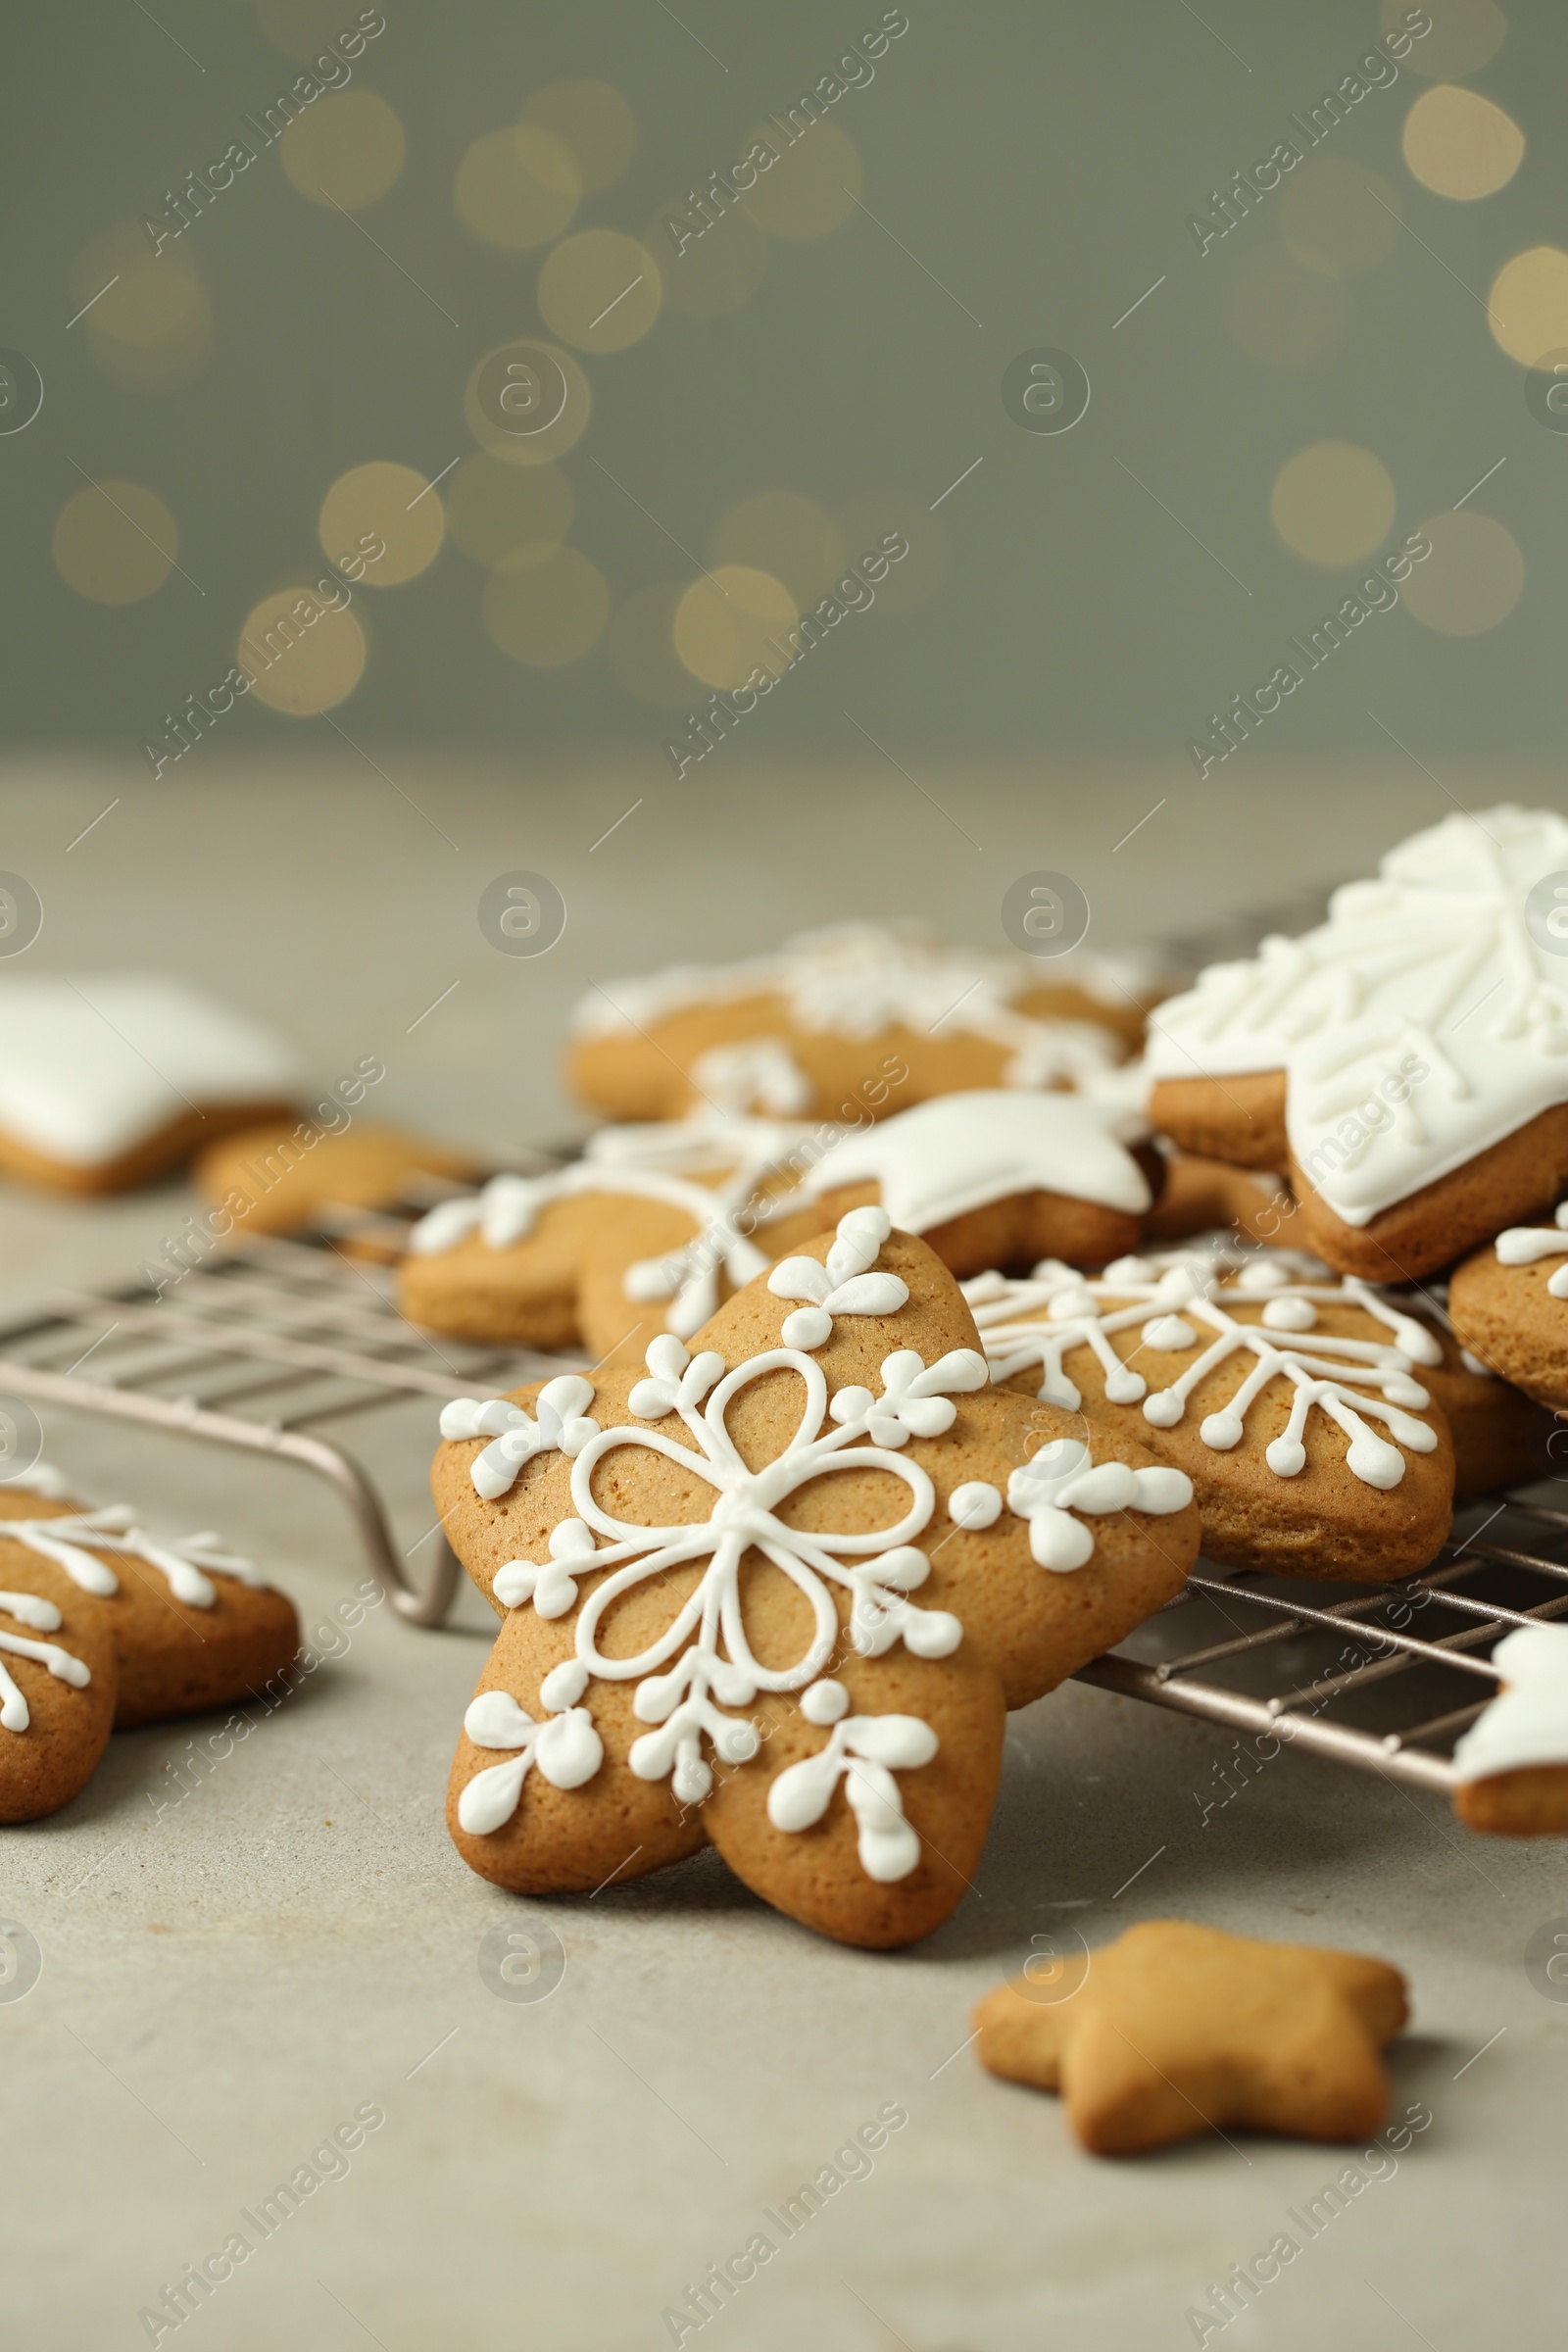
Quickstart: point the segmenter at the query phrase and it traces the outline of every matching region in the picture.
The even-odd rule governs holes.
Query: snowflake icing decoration
[[[1238,1354],[1255,1359],[1234,1396],[1200,1425],[1200,1441],[1213,1450],[1230,1451],[1243,1441],[1247,1411],[1273,1380],[1286,1379],[1296,1390],[1287,1428],[1264,1449],[1268,1466],[1281,1478],[1298,1475],[1307,1462],[1303,1435],[1309,1413],[1318,1409],[1348,1437],[1347,1466],[1363,1484],[1390,1491],[1405,1476],[1404,1448],[1422,1454],[1436,1449],[1437,1433],[1409,1414],[1432,1401],[1412,1369],[1442,1362],[1441,1344],[1429,1328],[1355,1278],[1293,1279],[1291,1269],[1260,1256],[1235,1270],[1216,1253],[1200,1250],[1122,1258],[1094,1280],[1057,1261],[1044,1261],[1026,1281],[987,1273],[964,1285],[997,1382],[1039,1364],[1041,1398],[1075,1411],[1082,1396],[1063,1368],[1066,1351],[1087,1345],[1103,1370],[1106,1400],[1125,1406],[1142,1402],[1144,1418],[1155,1429],[1172,1429],[1184,1419],[1192,1394],[1209,1373]],[[1186,1351],[1212,1334],[1200,1356],[1169,1386],[1158,1387],[1116,1353],[1111,1338],[1139,1325],[1142,1355]],[[1390,1344],[1334,1335],[1318,1328],[1320,1305],[1356,1306],[1390,1330]],[[1227,1310],[1226,1295],[1263,1302],[1261,1323],[1245,1322]],[[1369,1421],[1382,1421],[1396,1445],[1378,1435]]]
[[[1498,1262],[1507,1266],[1529,1265],[1550,1257],[1568,1258],[1568,1200],[1555,1209],[1553,1225],[1546,1227],[1516,1227],[1507,1229],[1496,1236],[1495,1252]],[[1548,1295],[1559,1299],[1568,1298],[1568,1261],[1554,1269],[1545,1284]]]
[[[113,1595],[121,1587],[115,1571],[94,1554],[102,1549],[137,1557],[164,1574],[175,1599],[205,1610],[215,1605],[219,1594],[204,1570],[224,1574],[253,1587],[266,1583],[255,1564],[226,1550],[215,1531],[203,1531],[183,1539],[155,1539],[137,1525],[131,1508],[119,1505],[41,1519],[0,1521],[0,1540],[17,1542],[62,1568],[79,1588],[99,1595]]]

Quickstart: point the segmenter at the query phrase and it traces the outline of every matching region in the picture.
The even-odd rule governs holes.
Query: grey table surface
[[[571,2352],[708,2339],[758,2352],[812,2341],[827,2352],[1036,2352],[1043,2344],[1463,2347],[1561,2343],[1568,2011],[1536,1991],[1522,1962],[1530,1933],[1568,1907],[1561,1844],[1473,1840],[1434,1798],[1290,1755],[1205,1816],[1228,1736],[1073,1684],[1012,1719],[997,1817],[973,1892],[938,1936],[893,1957],[837,1949],[761,1906],[709,1854],[656,1879],[557,1905],[515,1901],[469,1875],[445,1837],[441,1801],[456,1728],[484,1653],[485,1614],[468,1594],[453,1630],[417,1634],[379,1610],[183,1796],[174,1771],[209,1722],[119,1736],[86,1791],[57,1819],[7,1832],[0,1898],[43,1952],[36,1987],[0,2007],[7,2141],[6,2337],[30,2348],[188,2341],[220,2348],[554,2344]],[[1015,872],[1053,866],[1082,879],[1106,945],[1172,931],[1348,873],[1459,798],[1502,798],[1487,779],[1279,779],[1184,803],[1180,784],[1126,776],[921,774],[931,806],[890,772],[806,779],[741,772],[694,791],[619,778],[465,772],[413,757],[382,775],[311,754],[154,786],[126,770],[14,765],[3,781],[5,862],[36,883],[47,914],[29,970],[175,969],[281,1021],[321,1079],[366,1051],[388,1064],[378,1108],[502,1150],[570,1129],[551,1066],[564,1010],[593,977],[749,947],[835,915],[913,911],[956,936],[996,941],[996,905]],[[1301,2143],[1213,2138],[1132,2164],[1078,2153],[1055,2100],[991,2082],[965,2046],[970,2006],[1045,1935],[1105,1939],[1134,1919],[1174,1913],[1242,1932],[1371,1950],[1408,1973],[1414,2022],[1393,2052],[1394,2109],[1432,2117],[1395,2162]],[[48,1451],[94,1499],[131,1497],[161,1526],[218,1525],[296,1595],[309,1631],[362,1576],[339,1507],[300,1473],[51,1411]],[[60,1284],[124,1278],[184,1213],[190,1196],[174,1185],[99,1205],[0,1193],[0,1281],[8,1313]],[[473,921],[482,885],[512,866],[551,873],[571,909],[560,948],[534,963],[495,956]],[[424,1528],[431,1413],[413,1405],[364,1433],[405,1544]],[[547,1999],[501,1999],[479,1973],[479,1944],[497,1927],[559,1937],[565,1972]],[[908,2119],[787,2238],[771,2216],[888,2106]],[[359,2111],[384,2116],[363,2141],[264,2236],[251,2217]],[[1284,2231],[1301,2250],[1223,2331],[1188,2315]],[[174,2330],[142,2316],[237,2231],[251,2250]],[[700,2325],[686,2292],[760,2231],[773,2254]],[[1352,2157],[1366,2180],[1311,2236],[1295,2219]]]

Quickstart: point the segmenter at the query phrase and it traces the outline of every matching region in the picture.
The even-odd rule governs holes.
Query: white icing
[[[1554,1212],[1554,1224],[1549,1227],[1517,1227],[1504,1230],[1495,1238],[1495,1252],[1499,1263],[1509,1266],[1528,1265],[1555,1255],[1568,1260],[1568,1203],[1564,1201]],[[1559,1298],[1568,1298],[1568,1262],[1554,1270],[1545,1286],[1550,1295]]]
[[[129,1506],[112,1506],[37,1520],[0,1519],[0,1541],[17,1542],[62,1568],[79,1588],[105,1596],[120,1591],[120,1580],[113,1569],[94,1554],[103,1549],[138,1558],[163,1573],[175,1598],[198,1609],[212,1608],[219,1597],[206,1571],[223,1574],[255,1588],[266,1581],[253,1562],[228,1552],[216,1533],[207,1530],[181,1539],[156,1539],[136,1524]]]
[[[1122,1115],[1082,1095],[986,1090],[939,1097],[840,1139],[817,1161],[801,1193],[809,1200],[842,1187],[875,1182],[893,1224],[916,1234],[1002,1199],[1041,1189],[1141,1215],[1151,1206],[1151,1191],[1142,1170],[1118,1137]],[[788,1213],[799,1198],[785,1195],[776,1213]]]
[[[455,1442],[485,1436],[493,1441],[470,1462],[470,1483],[481,1497],[491,1500],[510,1491],[526,1462],[541,1452],[559,1450],[570,1454],[579,1450],[598,1427],[586,1414],[594,1394],[591,1381],[569,1374],[547,1382],[536,1399],[536,1419],[503,1396],[485,1400],[457,1398],[442,1408],[438,1427],[443,1438]]]
[[[292,1051],[271,1030],[180,982],[147,975],[83,978],[78,988],[62,978],[8,975],[0,980],[0,1129],[53,1159],[83,1167],[114,1160],[196,1107],[291,1097],[301,1077]]]
[[[1568,1764],[1568,1626],[1542,1623],[1513,1630],[1494,1649],[1491,1662],[1502,1679],[1502,1690],[1456,1744],[1453,1760],[1460,1783],[1468,1783],[1512,1770],[1538,1765]]]
[[[806,1256],[789,1257],[772,1267],[766,1287],[776,1297],[809,1302],[785,1318],[780,1334],[785,1345],[810,1350],[822,1347],[831,1336],[835,1314],[888,1315],[902,1308],[908,1298],[907,1286],[896,1274],[872,1271],[881,1246],[893,1228],[886,1209],[869,1207],[852,1211],[840,1220],[825,1265]]]
[[[1119,1040],[1095,1023],[1037,1019],[1018,1012],[1014,1000],[1045,985],[1073,985],[1110,1006],[1124,1006],[1150,986],[1153,969],[1146,958],[1076,955],[1042,963],[1028,956],[940,946],[911,926],[888,927],[853,921],[798,936],[776,953],[725,966],[682,966],[596,990],[575,1008],[573,1030],[583,1036],[631,1034],[689,1006],[776,997],[798,1030],[865,1041],[894,1026],[923,1035],[961,1033],[986,1039],[1008,1050],[1003,1084],[1028,1088],[1085,1081],[1113,1068],[1123,1058]]]
[[[457,1809],[463,1830],[480,1836],[498,1830],[516,1810],[526,1773],[535,1764],[544,1780],[564,1791],[578,1788],[594,1776],[603,1760],[603,1744],[586,1709],[574,1706],[540,1723],[531,1717],[506,1692],[495,1689],[476,1697],[466,1712],[465,1729],[471,1742],[484,1748],[519,1751],[510,1761],[480,1771],[464,1787]]]
[[[800,1068],[782,1040],[764,1037],[710,1048],[693,1062],[691,1076],[694,1089],[718,1110],[739,1113],[756,1108],[776,1118],[800,1115],[809,1106],[813,1091],[810,1079]]]
[[[969,1532],[979,1532],[995,1523],[1003,1507],[1003,1497],[999,1490],[989,1482],[971,1481],[956,1487],[949,1497],[948,1512],[956,1524]]]
[[[64,1474],[51,1465],[40,1460],[24,1469],[13,1471],[0,1483],[7,1487],[15,1487],[38,1494],[50,1499],[61,1499],[69,1493],[69,1482]]]
[[[1140,1403],[1152,1428],[1172,1428],[1184,1419],[1190,1395],[1210,1372],[1236,1355],[1254,1358],[1234,1397],[1200,1424],[1200,1438],[1210,1449],[1229,1450],[1242,1442],[1248,1411],[1272,1381],[1287,1380],[1295,1390],[1288,1427],[1264,1451],[1277,1476],[1296,1477],[1306,1463],[1302,1434],[1311,1411],[1320,1411],[1348,1437],[1347,1467],[1366,1485],[1391,1490],[1405,1476],[1402,1447],[1425,1454],[1439,1444],[1435,1428],[1409,1415],[1430,1403],[1428,1392],[1411,1377],[1414,1366],[1442,1363],[1438,1336],[1384,1293],[1352,1278],[1293,1279],[1294,1268],[1271,1261],[1229,1285],[1225,1252],[1203,1248],[1120,1259],[1095,1281],[1049,1259],[1019,1282],[988,1274],[964,1286],[997,1382],[1039,1364],[1042,1398],[1070,1410],[1080,1409],[1082,1396],[1063,1368],[1067,1350],[1088,1345],[1103,1371],[1106,1397],[1117,1404]],[[1139,1325],[1145,1347],[1174,1346],[1168,1325],[1176,1320],[1189,1328],[1189,1347],[1207,1334],[1210,1342],[1175,1381],[1151,1393],[1147,1375],[1117,1356],[1110,1336]],[[1357,1307],[1388,1330],[1393,1344],[1317,1334],[1303,1347],[1296,1318],[1282,1326],[1279,1310],[1297,1303],[1309,1307],[1314,1331],[1319,1305]],[[1238,1318],[1226,1301],[1267,1299],[1262,1325]],[[1367,1424],[1380,1419],[1398,1444],[1390,1444]]]
[[[1468,1161],[1568,1096],[1568,964],[1533,940],[1524,917],[1534,883],[1568,865],[1568,820],[1507,805],[1475,816],[1453,813],[1387,854],[1376,878],[1336,891],[1327,922],[1298,939],[1267,938],[1252,960],[1208,967],[1192,991],[1165,1003],[1152,1017],[1148,1063],[1153,1077],[1170,1079],[1286,1070],[1288,1133],[1294,1154],[1334,1213],[1354,1227]],[[1400,1100],[1400,1065],[1426,1068]]]
[[[775,1829],[796,1834],[821,1820],[840,1777],[857,1823],[858,1857],[867,1876],[878,1883],[893,1884],[912,1871],[919,1859],[919,1837],[906,1818],[894,1770],[918,1768],[930,1762],[938,1751],[938,1736],[920,1718],[899,1714],[868,1716],[847,1714],[848,1694],[838,1683],[819,1684],[803,1695],[802,1708],[810,1721],[833,1723],[830,1739],[822,1750],[784,1769],[767,1791],[767,1814]],[[831,1716],[810,1704],[818,1692],[834,1694],[824,1702],[837,1711]]]
[[[91,1680],[89,1667],[56,1643],[37,1641],[0,1629],[0,1652],[24,1657],[45,1665],[50,1674],[75,1688],[85,1688]],[[0,1612],[40,1633],[60,1631],[62,1620],[58,1606],[39,1596],[0,1590]],[[30,1717],[24,1694],[0,1663],[0,1727],[17,1734],[29,1728]]]
[[[1095,1550],[1095,1533],[1071,1513],[1102,1515],[1131,1508],[1161,1516],[1182,1509],[1193,1500],[1193,1484],[1187,1474],[1163,1466],[1135,1468],[1115,1460],[1093,1464],[1088,1446],[1075,1438],[1059,1438],[1042,1446],[1030,1463],[1010,1474],[1006,1497],[1008,1510],[1029,1523],[1031,1554],[1041,1567],[1062,1574],[1085,1566]]]
[[[669,1299],[666,1328],[689,1338],[717,1308],[721,1273],[737,1289],[766,1267],[768,1260],[736,1220],[806,1140],[805,1131],[788,1124],[706,1111],[677,1122],[638,1123],[603,1130],[590,1140],[583,1159],[543,1177],[499,1174],[475,1195],[443,1201],[413,1229],[408,1247],[416,1255],[439,1255],[475,1236],[493,1250],[508,1250],[530,1234],[542,1209],[560,1200],[597,1194],[653,1200],[679,1210],[693,1222],[693,1238],[663,1258],[638,1261],[625,1274],[627,1298],[643,1301]]]

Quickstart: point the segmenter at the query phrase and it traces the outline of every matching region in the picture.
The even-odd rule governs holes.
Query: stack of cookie
[[[453,1543],[504,1623],[453,1767],[452,1833],[475,1870],[516,1889],[558,1891],[659,1867],[710,1840],[780,1908],[851,1942],[899,1944],[946,1917],[967,1883],[997,1786],[1002,1711],[1044,1693],[1172,1593],[1202,1547],[1231,1568],[1382,1584],[1432,1562],[1460,1497],[1543,1474],[1544,1419],[1532,1397],[1568,1401],[1568,1344],[1528,1382],[1468,1303],[1469,1266],[1446,1296],[1437,1272],[1554,1195],[1568,1168],[1568,1000],[1525,914],[1529,892],[1568,855],[1568,825],[1509,809],[1435,827],[1336,897],[1328,923],[1160,1004],[1148,975],[1081,963],[1047,990],[1026,957],[985,957],[857,925],[732,967],[596,989],[567,1048],[567,1074],[608,1124],[570,1167],[443,1203],[416,1231],[400,1278],[405,1312],[438,1331],[573,1351],[592,1370],[446,1410],[433,1486]],[[1568,1227],[1504,1237],[1503,1264],[1547,1301],[1553,1253],[1568,1292]],[[1568,1759],[1568,1707],[1558,1703],[1554,1762]],[[1231,1210],[1225,1233],[1195,1236],[1219,1203]]]

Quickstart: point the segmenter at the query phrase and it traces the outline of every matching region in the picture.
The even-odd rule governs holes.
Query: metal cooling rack
[[[412,1578],[370,1471],[324,1430],[419,1397],[435,1406],[462,1395],[500,1393],[562,1369],[562,1360],[509,1348],[478,1347],[420,1332],[398,1315],[387,1259],[397,1252],[422,1200],[405,1216],[330,1211],[315,1241],[258,1238],[181,1278],[161,1300],[147,1287],[61,1293],[33,1312],[0,1326],[0,1390],[36,1404],[53,1404],[269,1456],[313,1472],[330,1486],[349,1511],[368,1566],[401,1615],[416,1627],[437,1627],[447,1614],[462,1572],[438,1527],[408,1548],[438,1547],[422,1584]]]
[[[1547,1552],[1568,1549],[1568,1511],[1510,1494],[1467,1502],[1456,1515],[1453,1535],[1429,1569],[1397,1584],[1370,1587],[1202,1572],[1117,1650],[1082,1668],[1078,1680],[1233,1729],[1245,1780],[1248,1745],[1256,1764],[1287,1747],[1449,1795],[1456,1784],[1451,1747],[1498,1691],[1489,1652],[1498,1638],[1522,1625],[1568,1615],[1568,1564]]]
[[[325,1480],[349,1511],[368,1566],[406,1621],[429,1629],[444,1622],[462,1572],[438,1528],[409,1547],[437,1546],[423,1584],[412,1579],[371,1472],[325,1430],[415,1400],[502,1392],[562,1370],[563,1357],[431,1337],[397,1314],[390,1261],[402,1252],[413,1218],[431,1203],[424,1187],[400,1211],[325,1211],[312,1239],[258,1238],[183,1277],[161,1301],[144,1288],[65,1293],[0,1328],[0,1390],[42,1404],[56,1404],[288,1461]],[[1447,1795],[1455,1785],[1451,1746],[1497,1691],[1491,1647],[1518,1625],[1568,1615],[1568,1511],[1510,1494],[1465,1504],[1439,1558],[1422,1574],[1389,1587],[1308,1583],[1199,1568],[1182,1592],[1113,1652],[1083,1667],[1077,1680],[1203,1719],[1237,1733],[1238,1770],[1290,1748]]]

